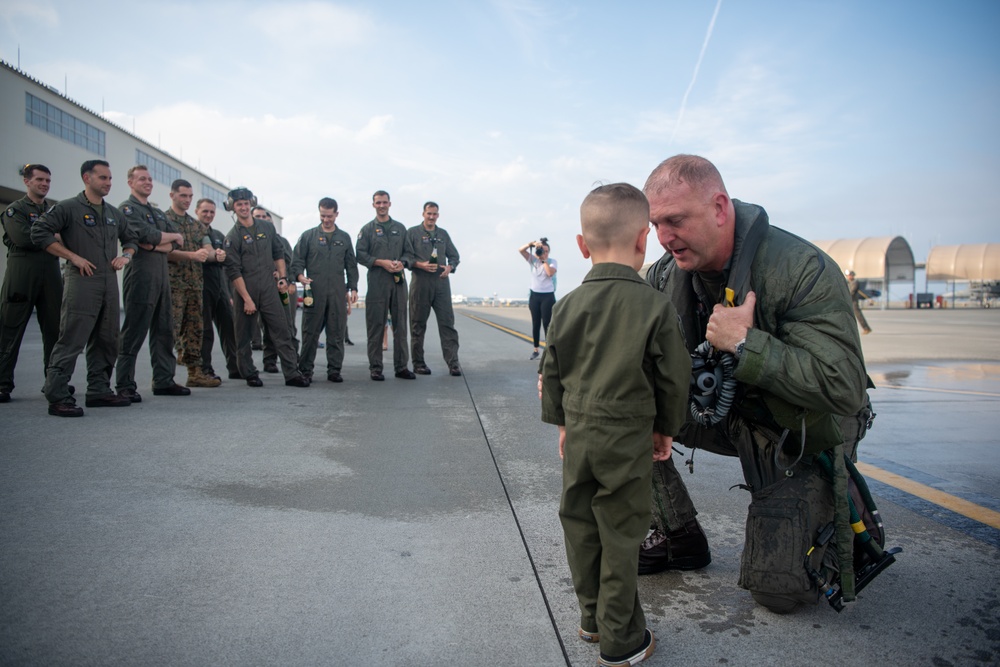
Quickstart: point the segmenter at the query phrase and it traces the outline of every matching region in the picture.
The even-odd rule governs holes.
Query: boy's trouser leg
[[[581,601],[582,620],[586,620],[593,588],[597,587],[595,612],[602,654],[621,655],[637,648],[643,641],[646,622],[638,597],[638,549],[648,529],[651,479],[651,428],[629,429],[619,425],[583,424],[567,427],[566,454],[564,461],[564,502],[560,511],[567,542],[573,542],[573,548],[567,547],[575,584],[579,570],[583,585]],[[599,536],[598,582],[593,581],[593,529],[587,525],[591,519]]]

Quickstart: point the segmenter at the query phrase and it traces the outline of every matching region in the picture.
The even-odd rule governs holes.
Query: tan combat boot
[[[205,374],[199,366],[193,365],[187,367],[188,371],[187,387],[217,387],[221,385],[221,379],[216,377],[212,377]]]

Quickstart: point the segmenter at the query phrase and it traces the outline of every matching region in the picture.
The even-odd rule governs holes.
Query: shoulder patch
[[[132,213],[132,208],[131,206],[126,204],[121,209],[123,213],[127,215],[131,215]]]
[[[8,207],[6,210],[6,215],[9,217],[13,217],[14,213],[14,211],[13,207]]]

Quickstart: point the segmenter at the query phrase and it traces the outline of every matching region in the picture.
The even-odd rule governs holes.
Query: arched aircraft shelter
[[[873,237],[858,239],[842,239],[811,242],[828,254],[845,271],[851,268],[856,274],[856,278],[869,288],[881,290],[882,294],[879,298],[882,307],[886,308],[890,300],[890,289],[893,283],[907,283],[911,293],[915,293],[915,264],[911,248],[903,237]]]

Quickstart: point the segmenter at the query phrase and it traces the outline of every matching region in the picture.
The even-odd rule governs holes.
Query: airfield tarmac
[[[319,381],[308,389],[286,388],[278,375],[265,375],[262,390],[234,381],[181,398],[151,396],[148,356],[141,352],[137,368],[143,401],[126,409],[87,409],[84,419],[49,418],[41,388],[41,342],[33,322],[23,345],[14,398],[0,412],[0,665],[431,665],[591,665],[598,651],[576,638],[578,613],[565,559],[557,511],[561,480],[555,427],[540,423],[526,309],[458,308],[463,378],[446,374],[433,324],[425,341],[432,376],[378,383],[368,380],[362,310],[349,318],[356,345],[347,349],[343,385]],[[687,481],[712,547],[713,563],[702,570],[641,578],[640,595],[659,645],[650,665],[906,664],[911,665],[985,665],[1000,662],[1000,607],[993,569],[1000,565],[1000,465],[997,410],[1000,399],[1000,313],[996,310],[865,311],[875,332],[863,340],[878,418],[858,451],[887,527],[888,543],[905,551],[840,615],[823,603],[787,617],[758,608],[736,583],[748,494],[730,487],[742,481],[737,460],[699,452]],[[82,389],[84,360],[79,359],[75,381]]]

